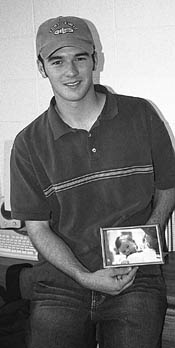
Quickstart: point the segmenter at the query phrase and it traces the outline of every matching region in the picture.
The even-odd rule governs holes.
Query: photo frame
[[[128,265],[133,266],[145,265],[156,264],[163,264],[164,262],[162,248],[162,244],[159,225],[144,225],[124,227],[100,228],[101,241],[103,264],[103,268],[116,267],[127,267]]]

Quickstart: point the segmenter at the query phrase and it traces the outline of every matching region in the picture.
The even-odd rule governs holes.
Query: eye
[[[62,65],[63,63],[63,61],[61,60],[55,60],[57,61],[53,61],[52,64],[53,65]]]
[[[78,58],[77,56],[75,60],[79,62],[86,61],[87,59],[87,57],[85,56],[78,56]]]

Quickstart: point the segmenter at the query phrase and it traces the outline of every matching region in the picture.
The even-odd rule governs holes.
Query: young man
[[[166,307],[166,296],[164,283],[159,266],[117,269],[103,269],[100,236],[100,227],[136,225],[150,223],[159,223],[163,233],[165,223],[174,206],[175,166],[174,154],[170,140],[163,123],[149,103],[142,99],[112,94],[103,86],[93,84],[93,72],[97,66],[97,55],[92,35],[84,20],[74,17],[58,17],[44,22],[39,28],[36,41],[39,70],[43,77],[49,79],[53,90],[54,96],[48,109],[21,132],[15,139],[11,159],[11,204],[14,218],[25,220],[28,233],[33,243],[40,253],[41,260],[33,269],[33,289],[28,347],[47,348],[63,347],[90,348],[96,347],[96,338],[102,348],[142,348],[155,348],[159,346],[160,339]]]

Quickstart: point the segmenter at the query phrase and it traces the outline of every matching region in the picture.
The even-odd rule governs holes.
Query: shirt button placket
[[[93,158],[93,157],[96,158],[96,156],[94,157],[94,155],[97,154],[97,150],[93,143],[92,134],[91,132],[88,133],[89,143],[89,147],[92,154],[92,160]]]

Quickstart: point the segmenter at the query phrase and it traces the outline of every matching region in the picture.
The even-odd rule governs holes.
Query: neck
[[[63,121],[73,128],[86,129],[88,132],[100,114],[102,110],[105,103],[105,94],[100,93],[96,93],[94,90],[93,93],[92,93],[85,98],[78,101],[73,102],[63,101],[56,97],[55,96],[56,102],[56,109]]]

